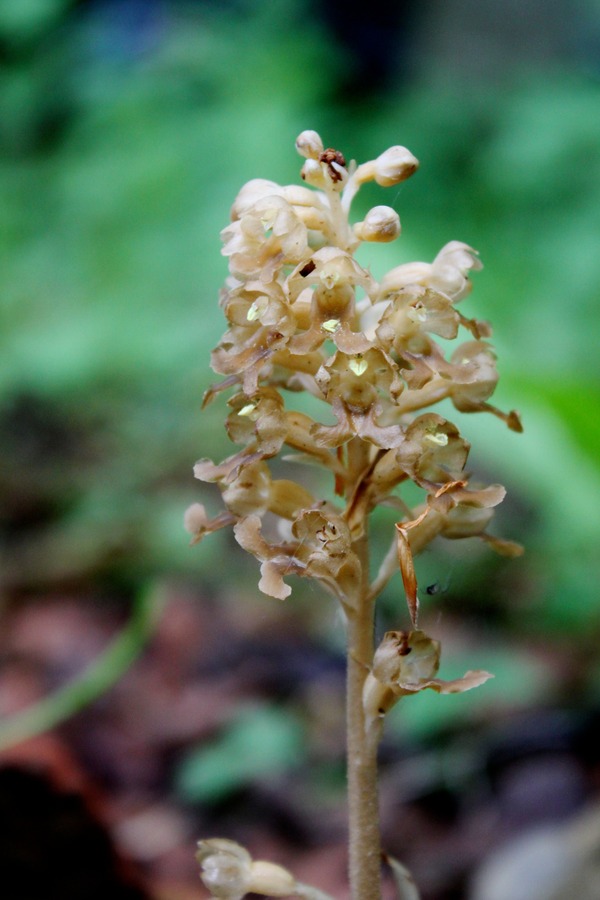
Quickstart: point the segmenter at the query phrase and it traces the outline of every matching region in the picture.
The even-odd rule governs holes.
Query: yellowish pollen
[[[251,322],[259,318],[262,313],[266,310],[268,303],[268,299],[265,297],[260,297],[252,303],[247,313],[247,320]]]
[[[240,409],[238,413],[239,416],[249,416],[253,413],[256,408],[255,404],[249,403]]]
[[[424,441],[442,447],[447,445],[449,440],[448,435],[442,432],[437,432],[428,434],[424,437]]]
[[[364,374],[368,367],[368,362],[361,357],[357,357],[351,360],[348,365],[350,369],[355,375],[360,376]]]
[[[323,322],[321,326],[322,330],[326,331],[330,333],[334,333],[340,326],[340,321],[334,318]]]

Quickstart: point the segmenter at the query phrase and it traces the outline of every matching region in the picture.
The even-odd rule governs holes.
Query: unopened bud
[[[394,240],[399,236],[401,229],[400,220],[398,214],[390,207],[382,205],[373,208],[369,211],[363,221],[355,224],[353,230],[360,241],[381,242],[390,242]]]
[[[305,130],[296,138],[296,149],[300,155],[308,159],[313,159],[317,160],[323,151],[324,147],[323,143],[318,133],[312,130]]]
[[[419,164],[417,159],[412,155],[408,149],[402,146],[393,146],[380,155],[375,161],[375,181],[380,185],[386,187],[395,185],[405,180],[415,172]]]
[[[351,178],[354,186],[353,191],[357,190],[360,185],[373,181],[384,187],[392,186],[405,180],[415,172],[419,164],[417,159],[412,155],[408,149],[402,146],[393,146],[381,154],[376,159],[360,164]]]

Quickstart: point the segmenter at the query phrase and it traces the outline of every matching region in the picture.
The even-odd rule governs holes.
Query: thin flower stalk
[[[185,523],[194,544],[220,528],[232,528],[238,544],[260,562],[259,590],[281,601],[291,595],[294,576],[316,580],[339,604],[347,622],[347,752],[349,827],[349,878],[353,900],[379,900],[382,856],[377,799],[377,750],[386,714],[399,700],[428,689],[444,694],[470,690],[492,676],[474,670],[451,682],[438,678],[441,644],[418,627],[419,602],[414,557],[437,539],[479,538],[502,555],[517,556],[522,548],[488,533],[494,510],[505,494],[503,486],[472,484],[465,468],[471,446],[454,424],[430,408],[446,399],[461,413],[490,412],[514,431],[522,430],[518,413],[499,410],[489,402],[498,379],[489,323],[463,315],[456,307],[471,293],[471,275],[482,267],[475,249],[452,240],[429,262],[401,262],[378,280],[354,258],[360,244],[389,243],[402,233],[397,211],[378,204],[360,221],[351,221],[352,201],[364,183],[395,187],[416,172],[419,163],[406,148],[397,145],[363,164],[348,163],[341,151],[325,147],[316,131],[304,131],[295,143],[303,160],[300,185],[280,185],[259,177],[245,184],[232,204],[231,223],[220,233],[230,272],[219,301],[228,327],[210,362],[223,380],[206,390],[205,404],[230,391],[225,427],[237,450],[220,463],[201,458],[193,470],[198,479],[219,486],[224,508],[211,516],[200,502],[188,508]],[[254,864],[247,851],[222,838],[200,843],[203,880],[215,896],[238,900],[247,892],[322,897],[318,889],[297,885],[289,873],[269,863]],[[407,627],[385,634],[376,647],[374,624],[376,598],[396,572],[400,573],[407,605]],[[369,519],[379,505],[397,509],[398,520],[379,571],[370,572]],[[331,480],[328,496],[317,496],[298,473],[305,464],[320,467]],[[397,883],[417,897],[410,875],[399,861],[390,862]],[[406,485],[419,487],[422,499],[414,506],[406,501]],[[311,415],[292,402],[302,392],[312,399]],[[450,354],[438,340],[458,342]]]

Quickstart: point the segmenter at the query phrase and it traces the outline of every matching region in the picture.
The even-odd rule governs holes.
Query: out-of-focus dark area
[[[596,2],[374,1],[368,4],[256,0],[5,0],[0,5],[0,234],[2,283],[0,309],[0,714],[0,808],[10,836],[0,851],[5,900],[100,897],[188,900],[203,896],[192,854],[198,837],[228,836],[342,899],[345,889],[343,625],[331,600],[302,583],[285,605],[258,595],[256,564],[222,531],[191,549],[181,521],[188,503],[215,499],[191,474],[195,459],[229,454],[222,401],[200,413],[201,396],[211,380],[209,352],[225,329],[217,294],[227,271],[218,240],[236,192],[251,177],[297,182],[296,134],[309,127],[350,158],[369,160],[394,143],[405,144],[422,161],[418,175],[398,189],[366,189],[355,212],[381,202],[396,207],[404,225],[400,240],[362,255],[376,277],[401,262],[432,258],[447,240],[462,240],[479,249],[485,267],[461,312],[492,320],[501,376],[495,402],[522,412],[526,433],[516,436],[491,416],[449,414],[472,445],[470,470],[509,489],[494,531],[526,545],[521,560],[499,559],[477,541],[435,546],[418,560],[423,626],[443,643],[442,676],[485,667],[497,677],[471,694],[406,698],[390,716],[382,749],[382,813],[385,847],[412,869],[426,900],[596,900],[600,893],[600,372],[600,5]],[[400,581],[393,580],[379,604],[378,631],[408,626]],[[67,690],[69,710],[50,704],[57,726],[39,734],[38,702]],[[153,632],[137,618],[158,596],[164,610]],[[14,715],[34,709],[26,740],[14,741]],[[91,664],[100,668],[89,693],[69,691]],[[393,519],[374,525],[385,548]]]

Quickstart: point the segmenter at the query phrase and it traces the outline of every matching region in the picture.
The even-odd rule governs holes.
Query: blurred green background
[[[473,446],[471,468],[510,490],[495,531],[526,545],[524,558],[506,562],[477,547],[446,547],[419,561],[421,583],[440,585],[426,601],[438,616],[459,614],[483,628],[487,649],[473,662],[501,673],[491,689],[501,699],[519,686],[525,697],[543,697],[549,688],[529,658],[541,644],[547,657],[559,651],[576,659],[580,697],[595,703],[600,693],[600,512],[600,8],[598,3],[382,2],[359,5],[298,0],[234,0],[230,2],[7,0],[0,5],[0,196],[2,281],[0,339],[0,485],[3,547],[1,589],[6,606],[70,585],[87,591],[92,586],[127,599],[163,577],[218,584],[223,576],[214,559],[235,551],[222,533],[190,551],[181,520],[187,505],[206,496],[190,472],[196,458],[230,453],[222,428],[223,403],[200,413],[201,395],[212,379],[208,355],[225,328],[216,299],[227,269],[218,240],[238,188],[252,176],[296,183],[300,162],[293,140],[305,127],[318,130],[327,144],[362,162],[394,144],[405,144],[422,161],[419,173],[398,190],[366,189],[356,209],[387,202],[400,212],[404,234],[394,245],[372,249],[367,259],[376,277],[400,262],[432,258],[448,240],[462,240],[479,249],[484,267],[462,312],[492,321],[501,377],[496,403],[522,412],[526,433],[515,436],[493,417],[452,415]],[[397,624],[398,586],[383,600],[383,621]],[[236,557],[236,578],[255,580],[255,564]]]

